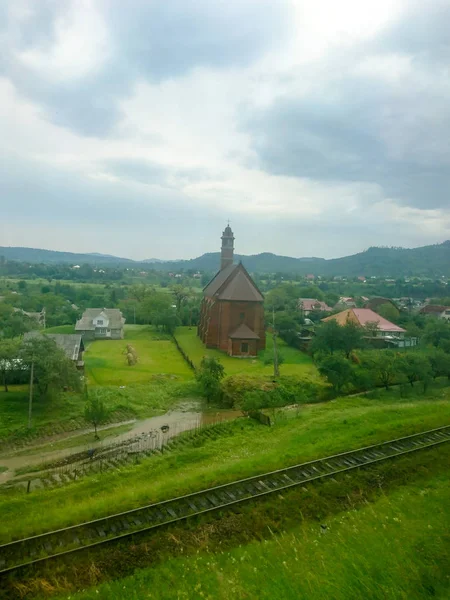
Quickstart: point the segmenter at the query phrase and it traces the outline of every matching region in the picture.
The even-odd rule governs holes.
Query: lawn
[[[278,420],[273,427],[269,428],[247,419],[240,419],[225,426],[226,434],[203,438],[199,443],[186,441],[184,445],[170,452],[143,459],[141,464],[101,475],[97,474],[53,491],[39,490],[29,495],[17,490],[0,492],[0,510],[3,517],[0,523],[0,541],[6,542],[13,536],[25,536],[95,518],[230,481],[335,453],[399,437],[450,423],[450,389],[445,389],[436,393],[406,401],[401,399],[398,392],[380,393],[379,400],[364,397],[342,398],[330,403],[304,406],[298,416]]]
[[[43,329],[43,333],[66,334],[76,334],[74,325],[61,325],[59,326],[49,327],[44,330]]]
[[[193,373],[170,338],[153,330],[149,326],[135,325],[125,325],[125,340],[97,340],[89,344],[84,356],[87,377],[90,385],[117,385],[142,384],[150,382],[156,375],[167,375],[177,379],[189,380],[193,378]],[[135,366],[128,366],[125,353],[127,344],[131,344],[137,352],[138,362]]]
[[[264,351],[259,354],[258,358],[251,358],[245,359],[229,356],[224,352],[218,350],[206,348],[197,335],[196,328],[180,327],[176,330],[175,337],[180,345],[195,365],[199,365],[204,355],[219,358],[224,367],[226,375],[230,375],[243,372],[251,374],[258,374],[269,375],[273,373],[273,365],[264,365]],[[277,344],[280,353],[284,358],[284,362],[280,367],[281,375],[300,375],[310,379],[316,378],[318,374],[310,356],[294,348],[288,346],[279,338]],[[266,335],[266,352],[273,352],[273,341],[271,335]]]
[[[364,598],[372,600],[442,598],[450,597],[448,566],[450,562],[450,544],[448,533],[450,526],[450,490],[447,476],[441,474],[427,479],[420,479],[380,497],[370,505],[337,514],[327,520],[324,530],[317,521],[305,520],[290,530],[262,541],[249,543],[215,553],[206,551],[164,561],[151,568],[136,571],[132,576],[111,581],[70,596],[74,600],[108,600],[152,598],[156,600],[211,598],[226,600],[254,599],[263,600],[358,600]]]

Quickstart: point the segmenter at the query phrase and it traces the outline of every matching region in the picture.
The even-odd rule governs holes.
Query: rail
[[[0,545],[0,574],[10,572],[23,567],[97,546],[210,512],[222,509],[272,493],[277,492],[340,473],[441,444],[450,441],[450,425],[439,428],[311,461],[225,484],[98,519]]]

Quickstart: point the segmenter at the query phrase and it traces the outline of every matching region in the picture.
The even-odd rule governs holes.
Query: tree
[[[180,284],[176,284],[170,287],[175,299],[176,309],[178,314],[180,313],[181,307],[184,302],[188,299],[189,295],[189,291]]]
[[[379,315],[393,323],[398,324],[397,322],[399,317],[399,310],[391,303],[385,303],[377,307],[376,311]]]
[[[352,351],[359,348],[363,345],[363,329],[354,323],[349,321],[343,326],[341,326],[341,348],[345,355],[348,360]]]
[[[332,355],[324,358],[318,365],[319,373],[326,378],[331,385],[335,393],[339,394],[343,389],[347,385],[352,381],[353,369],[348,360],[339,355]]]
[[[24,364],[30,368],[33,365],[34,378],[41,397],[45,397],[64,388],[70,388],[76,390],[81,389],[81,382],[79,374],[73,362],[69,360],[63,350],[59,348],[53,340],[44,335],[39,335],[24,342],[21,347],[20,356]]]
[[[378,351],[376,352],[370,352],[365,359],[365,366],[372,372],[374,376],[385,389],[388,390],[400,373],[399,356],[395,353],[391,351]]]
[[[316,334],[311,343],[310,348],[313,355],[317,353],[333,353],[341,349],[341,327],[336,320],[332,319],[321,324],[316,330]]]
[[[108,411],[105,406],[103,400],[97,395],[91,395],[85,407],[84,413],[84,417],[86,421],[90,423],[94,426],[95,438],[98,439],[97,428],[101,424],[105,423],[108,417]]]
[[[203,357],[200,367],[197,372],[196,377],[202,389],[204,395],[208,402],[219,399],[221,395],[221,383],[220,383],[224,376],[224,368],[218,359],[211,357]]]
[[[348,322],[344,325],[340,325],[336,320],[332,319],[321,324],[317,329],[316,335],[311,344],[311,350],[313,354],[318,352],[334,354],[337,351],[342,351],[348,359],[352,351],[363,346],[363,338],[364,330],[352,322]]]
[[[435,348],[429,355],[429,359],[433,378],[441,376],[445,376],[450,377],[450,355],[440,348]]]
[[[424,342],[438,348],[442,348],[446,351],[450,351],[450,324],[443,320],[430,318],[430,319],[426,325],[423,337]]]
[[[18,361],[20,342],[14,339],[4,339],[0,341],[0,370],[2,375],[2,379],[5,392],[8,392],[8,376],[14,369],[14,364]]]
[[[275,355],[273,350],[266,350],[263,357],[263,361],[265,365],[274,365]],[[278,365],[282,365],[285,361],[285,357],[282,353],[278,352],[277,355],[277,359]]]
[[[408,353],[397,359],[399,369],[405,376],[412,388],[416,381],[422,381],[426,384],[432,377],[433,372],[428,358],[422,354],[416,353]]]

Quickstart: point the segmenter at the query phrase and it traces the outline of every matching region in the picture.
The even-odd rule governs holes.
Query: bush
[[[271,407],[275,405],[282,406],[294,404],[318,402],[326,399],[326,385],[301,379],[291,376],[282,376],[276,380],[266,376],[258,376],[243,374],[226,377],[222,385],[222,406],[240,408],[245,411]]]

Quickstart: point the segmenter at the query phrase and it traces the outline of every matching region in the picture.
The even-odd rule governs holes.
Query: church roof
[[[210,297],[216,294],[219,289],[228,278],[231,274],[236,269],[237,265],[232,264],[219,271],[207,285],[203,291],[204,295]]]
[[[261,338],[245,324],[241,323],[229,336],[230,338],[235,339],[255,339],[259,340]]]
[[[250,301],[263,302],[263,297],[254,283],[246,270],[241,263],[237,265],[230,265],[219,271],[216,275],[204,289],[204,296],[210,297],[214,296],[221,300]]]

